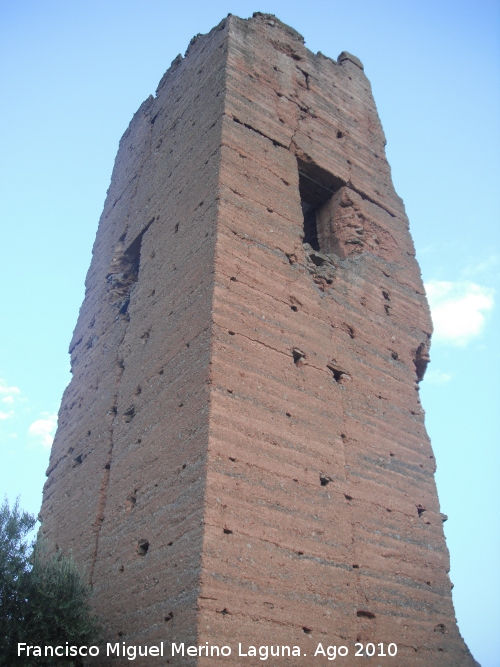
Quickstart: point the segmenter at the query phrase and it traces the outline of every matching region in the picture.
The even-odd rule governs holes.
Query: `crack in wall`
[[[285,149],[288,149],[285,145],[275,139],[273,139],[259,130],[253,127],[249,124],[242,121],[235,116],[232,116],[232,120],[237,123],[265,138],[272,142],[273,146],[279,146]]]

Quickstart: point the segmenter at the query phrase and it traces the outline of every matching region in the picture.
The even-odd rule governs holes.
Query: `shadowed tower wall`
[[[179,642],[232,646],[234,655],[224,661],[238,666],[237,645],[298,645],[307,657],[274,659],[278,664],[309,665],[317,644],[350,646],[344,665],[356,664],[354,642],[398,643],[398,664],[424,667],[475,665],[457,630],[451,598],[448,559],[434,479],[435,465],[417,389],[427,364],[432,325],[403,205],[394,190],[384,148],[385,140],[362,63],[345,52],[336,61],[307,50],[300,35],[268,14],[245,20],[230,16],[207,35],[194,38],[185,57],[175,59],[155,94],[140,107],[121,141],[87,279],[86,295],[71,346],[73,379],[64,396],[44,494],[42,532],[58,550],[72,553],[87,569],[111,641],[144,644]],[[214,658],[174,658],[168,664],[213,664]],[[259,657],[244,659],[246,665],[263,664]]]

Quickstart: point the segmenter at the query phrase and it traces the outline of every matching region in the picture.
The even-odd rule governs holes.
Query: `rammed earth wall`
[[[94,589],[96,608],[106,621],[109,641],[138,645],[171,644],[232,646],[232,656],[221,659],[227,666],[263,664],[259,656],[238,657],[238,646],[299,645],[302,657],[280,657],[275,664],[309,666],[318,643],[350,647],[341,665],[358,665],[354,643],[398,644],[397,665],[455,667],[475,664],[457,630],[451,598],[448,559],[434,479],[435,462],[425,428],[417,385],[425,373],[432,325],[403,205],[394,190],[384,149],[385,139],[362,63],[345,52],[336,61],[305,49],[302,36],[272,16],[259,14],[245,21],[231,15],[207,35],[194,37],[184,58],[178,57],[161,81],[156,95],[143,102],[122,139],[95,244],[85,299],[71,345],[73,379],[64,396],[44,494],[42,531],[54,546],[85,565]],[[214,658],[175,655],[168,665],[214,665]],[[155,664],[152,656],[134,664]],[[377,655],[362,664],[380,664]],[[125,656],[112,664],[130,664]]]

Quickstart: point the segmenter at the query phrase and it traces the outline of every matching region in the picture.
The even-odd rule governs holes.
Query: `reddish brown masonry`
[[[395,193],[384,149],[385,139],[362,62],[344,51],[337,60],[307,50],[300,34],[271,15],[258,14],[246,21],[230,15],[208,34],[194,37],[185,56],[175,59],[153,95],[142,104],[121,140],[86,282],[86,295],[71,345],[73,379],[64,395],[44,493],[42,532],[52,545],[85,566],[111,642],[152,646],[164,640],[168,665],[216,665],[214,658],[170,656],[170,642],[232,647],[232,655],[223,659],[225,666],[263,665],[259,657],[238,658],[238,646],[300,646],[301,657],[275,657],[276,664],[309,667],[327,662],[313,655],[318,646],[348,646],[349,655],[338,660],[344,666],[359,665],[354,643],[397,644],[398,658],[369,657],[362,664],[455,667],[475,664],[457,629],[452,602],[448,556],[434,479],[435,464],[417,388],[427,365],[432,325],[402,200]],[[152,657],[136,659],[135,665],[156,665]],[[124,656],[112,664],[131,664]]]

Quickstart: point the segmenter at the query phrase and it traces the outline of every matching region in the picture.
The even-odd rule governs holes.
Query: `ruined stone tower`
[[[86,295],[71,345],[73,379],[64,395],[44,493],[42,531],[52,545],[84,565],[94,588],[96,608],[107,624],[108,641],[139,645],[165,644],[165,665],[217,665],[217,658],[170,656],[170,642],[232,647],[232,656],[218,659],[229,666],[263,664],[259,657],[238,658],[238,644],[300,646],[301,656],[272,658],[272,664],[312,667],[331,663],[313,655],[318,644],[349,647],[341,665],[359,665],[355,643],[398,644],[397,658],[384,657],[383,665],[456,667],[475,664],[457,630],[451,598],[448,559],[433,474],[435,466],[417,390],[428,360],[431,321],[403,205],[394,190],[384,150],[385,139],[361,61],[344,51],[336,61],[306,49],[299,34],[270,15],[257,14],[245,21],[231,15],[208,34],[192,39],[185,57],[177,57],[152,96],[141,105],[121,141],[86,283]],[[378,652],[362,664],[382,665]],[[135,660],[140,665],[161,664],[152,657]],[[112,664],[131,664],[124,656]]]

